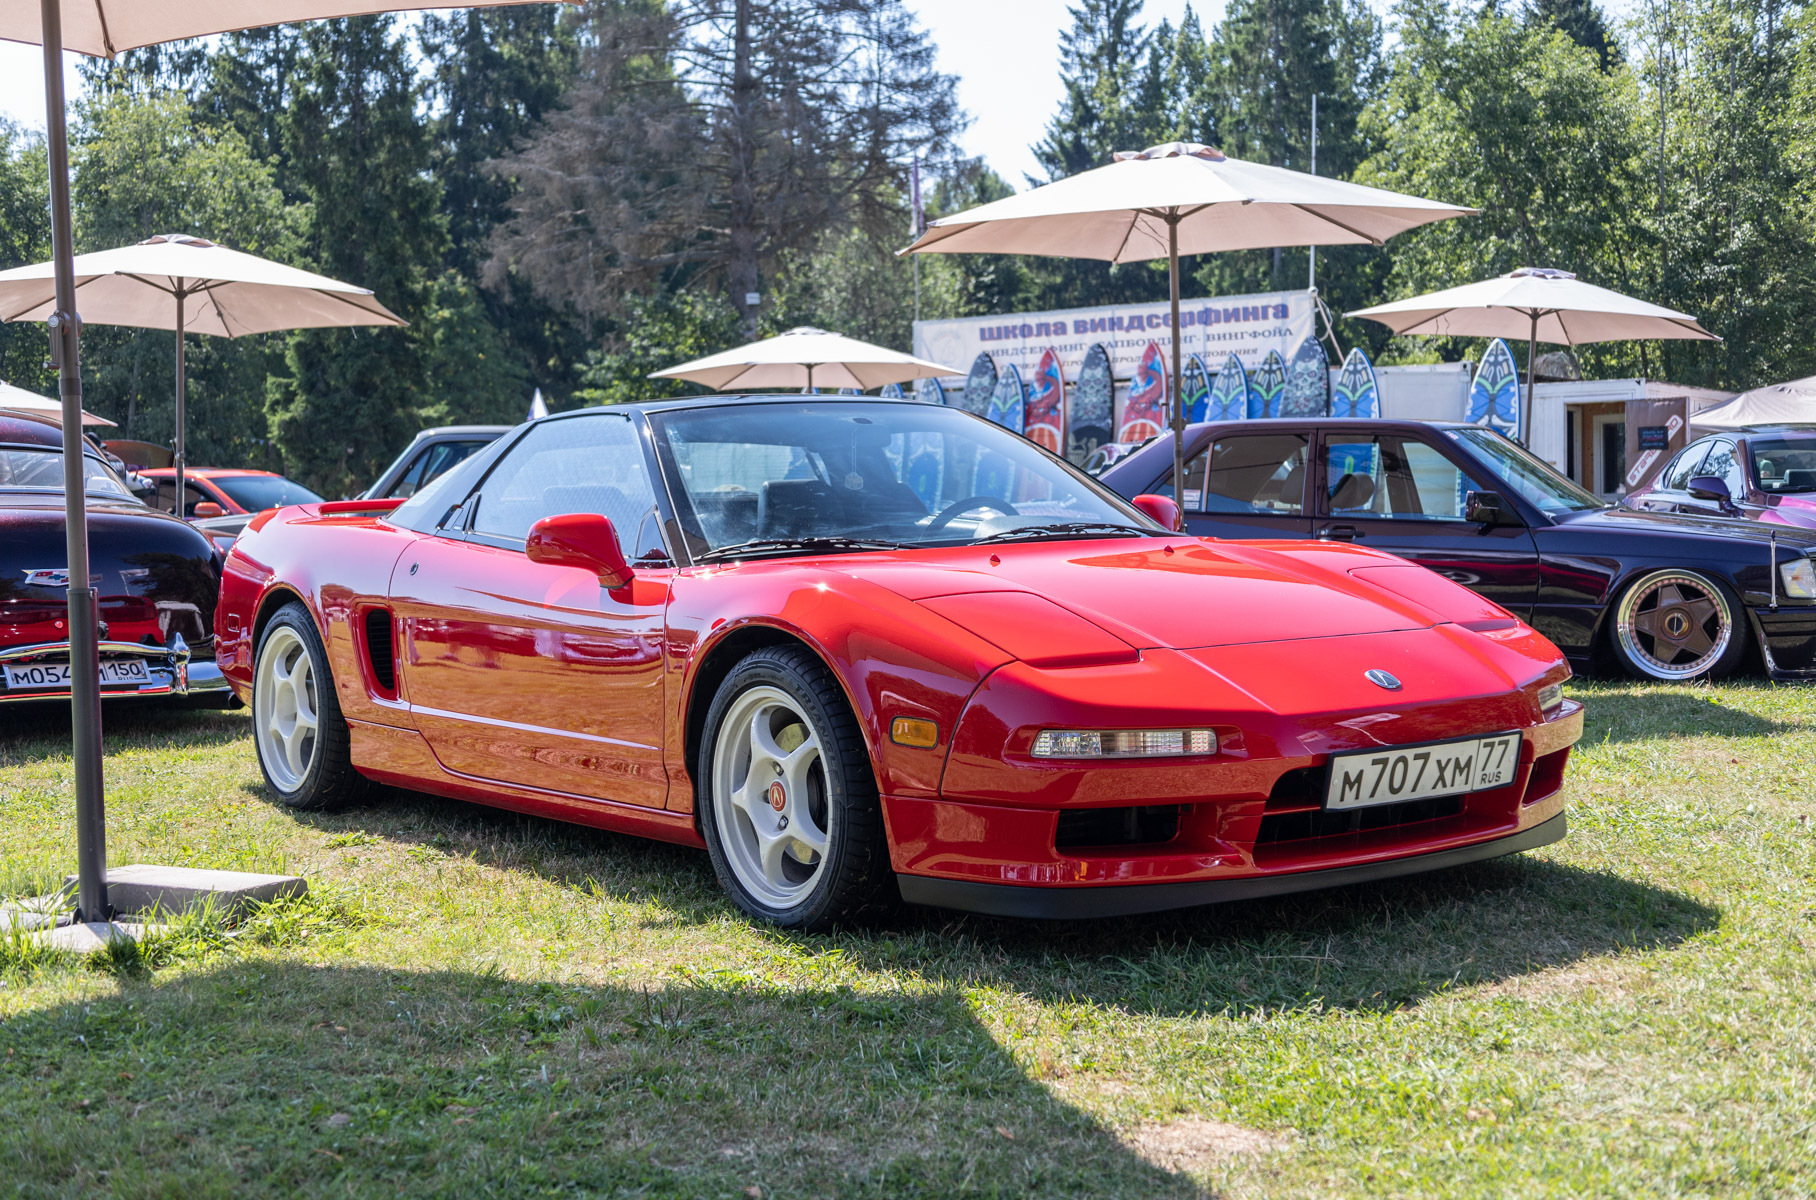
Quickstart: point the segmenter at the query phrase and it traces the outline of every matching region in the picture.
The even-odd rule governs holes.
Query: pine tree
[[[1152,82],[1151,36],[1136,22],[1142,10],[1142,0],[1083,0],[1069,11],[1074,24],[1061,38],[1060,71],[1065,91],[1060,110],[1049,123],[1045,137],[1032,149],[1049,182],[1109,163],[1115,151],[1145,148],[1161,114],[1142,106],[1159,98],[1152,87],[1140,86],[1145,75]]]
[[[294,95],[281,123],[281,143],[292,183],[311,205],[311,222],[304,250],[314,270],[371,288],[380,301],[408,319],[422,312],[429,297],[430,270],[443,259],[447,243],[438,182],[430,175],[432,140],[417,113],[420,97],[411,60],[390,17],[367,17],[312,24],[301,32],[301,52],[294,66]],[[349,493],[374,476],[419,427],[418,408],[425,402],[426,355],[415,331],[395,328],[299,331],[288,339],[284,370],[268,380],[267,397],[273,435],[293,474],[325,494]]]

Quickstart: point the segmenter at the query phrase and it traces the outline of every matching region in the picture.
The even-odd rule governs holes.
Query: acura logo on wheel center
[[[1392,674],[1385,670],[1376,668],[1365,671],[1365,677],[1378,686],[1389,691],[1399,691],[1402,687],[1401,682]]]
[[[780,812],[785,807],[786,799],[786,790],[782,781],[775,781],[770,784],[767,790],[767,799],[773,810]]]

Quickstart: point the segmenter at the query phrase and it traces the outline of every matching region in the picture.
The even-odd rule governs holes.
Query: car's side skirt
[[[901,875],[896,876],[904,902],[1016,918],[1075,919],[1132,915],[1356,884],[1451,867],[1537,848],[1561,840],[1567,832],[1566,815],[1560,815],[1507,837],[1436,852],[1344,867],[1248,878],[1145,885],[1081,887],[1035,887]]]

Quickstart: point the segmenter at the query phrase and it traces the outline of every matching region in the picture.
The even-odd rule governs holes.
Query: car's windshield
[[[738,404],[651,413],[659,448],[683,509],[681,518],[696,557],[758,542],[812,543],[772,549],[827,549],[825,538],[914,546],[1163,532],[1158,526],[1069,466],[1019,436],[957,410],[922,404],[804,401],[797,403]]]
[[[1447,433],[1500,481],[1543,512],[1552,513],[1591,511],[1608,507],[1607,503],[1570,480],[1550,465],[1497,431],[1484,427],[1447,429]]]
[[[1774,494],[1805,493],[1816,492],[1816,435],[1778,435],[1768,436],[1748,435],[1747,448],[1753,464],[1754,476],[1762,490]]]
[[[213,476],[210,481],[244,510],[251,512],[290,505],[320,502],[323,497],[287,478],[269,475],[244,475],[240,476]]]
[[[0,447],[0,488],[61,491],[63,487],[63,458],[61,450],[12,447]],[[83,459],[85,479],[84,491],[88,493],[132,499],[132,494],[120,477],[98,459],[85,455]]]

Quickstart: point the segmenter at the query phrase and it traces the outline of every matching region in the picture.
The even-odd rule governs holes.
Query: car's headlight
[[[1816,599],[1816,563],[1806,557],[1781,564],[1779,569],[1785,596],[1790,598],[1807,599]]]
[[[1218,753],[1218,741],[1214,730],[1196,729],[1076,731],[1072,730],[1041,730],[1034,740],[1032,752],[1034,757],[1080,759],[1168,757],[1190,755],[1206,755]]]
[[[1562,706],[1564,698],[1563,689],[1563,680],[1540,688],[1537,694],[1538,701],[1542,714],[1548,717]]]

